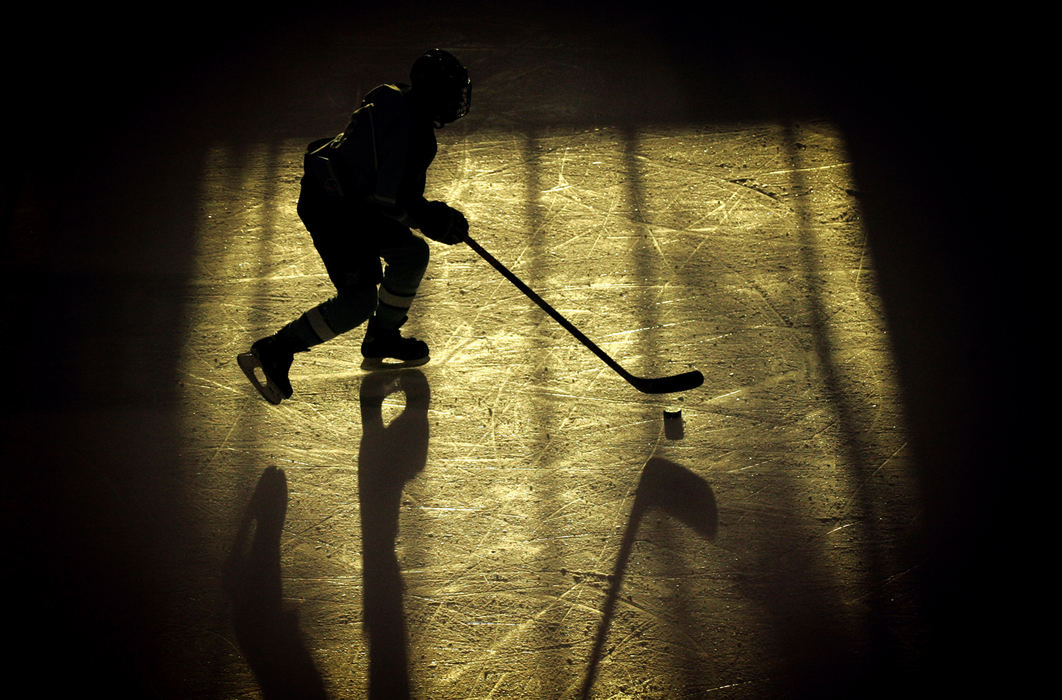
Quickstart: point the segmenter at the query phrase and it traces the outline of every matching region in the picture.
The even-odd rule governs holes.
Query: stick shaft
[[[466,235],[465,241],[470,247],[515,286],[533,301],[581,343],[595,354],[611,368],[629,382],[636,379],[554,308],[475,241]]]
[[[464,241],[500,273],[540,307],[581,343],[589,349],[633,387],[644,393],[651,394],[671,393],[690,390],[703,384],[704,378],[700,371],[694,370],[671,376],[648,378],[635,376],[627,371],[515,275],[466,234]]]

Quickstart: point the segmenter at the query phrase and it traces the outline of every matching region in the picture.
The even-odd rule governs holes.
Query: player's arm
[[[375,101],[375,117],[374,148],[376,155],[376,172],[375,185],[370,199],[384,214],[410,228],[419,229],[428,238],[448,244],[460,242],[468,233],[467,221],[461,212],[441,202],[429,202],[422,195],[410,200],[402,200],[399,195],[405,174],[408,153],[410,118],[403,98],[398,90],[388,86],[380,89]],[[423,181],[418,189],[423,190]]]

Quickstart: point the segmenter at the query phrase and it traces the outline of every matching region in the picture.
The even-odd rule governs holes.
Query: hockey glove
[[[435,201],[428,203],[419,217],[421,230],[428,238],[451,246],[462,241],[466,238],[469,229],[467,220],[461,212],[441,202]]]

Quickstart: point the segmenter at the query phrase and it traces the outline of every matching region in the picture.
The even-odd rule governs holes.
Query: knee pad
[[[391,292],[401,295],[414,295],[418,288],[427,268],[430,254],[429,244],[421,237],[411,236],[400,248],[394,248],[384,251],[384,257],[387,263],[387,267],[384,271],[382,283]]]
[[[425,273],[428,266],[430,254],[430,246],[423,238],[417,237],[413,237],[414,242],[409,249],[408,265],[411,279],[415,275],[417,282],[417,286]]]

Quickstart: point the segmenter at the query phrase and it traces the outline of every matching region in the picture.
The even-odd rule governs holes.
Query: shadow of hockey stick
[[[598,667],[638,528],[644,515],[652,508],[658,508],[707,539],[714,539],[717,528],[717,510],[714,496],[709,486],[703,479],[684,467],[664,459],[654,457],[647,463],[642,472],[631,513],[625,530],[603,609],[601,621],[592,651],[581,694],[581,698],[590,698]]]

